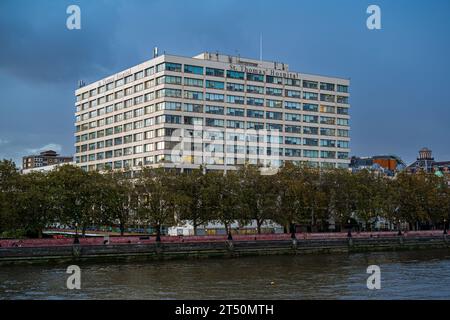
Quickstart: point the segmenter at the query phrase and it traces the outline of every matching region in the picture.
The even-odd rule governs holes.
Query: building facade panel
[[[216,169],[229,169],[234,165],[247,162],[268,165],[280,165],[285,161],[307,162],[313,165],[327,167],[347,167],[349,162],[349,80],[290,72],[286,64],[204,53],[192,58],[167,55],[160,56],[124,71],[76,90],[75,162],[86,170],[118,169],[162,164],[184,168],[195,168],[202,163]]]

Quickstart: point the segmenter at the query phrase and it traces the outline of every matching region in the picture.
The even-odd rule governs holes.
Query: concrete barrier
[[[255,240],[242,240],[246,238],[235,237],[232,241],[217,239],[206,241],[197,240],[184,242],[180,241],[165,241],[158,243],[153,240],[141,240],[137,243],[119,243],[112,241],[108,244],[99,244],[95,241],[80,241],[80,245],[66,244],[68,243],[48,246],[20,246],[0,247],[0,264],[17,263],[37,263],[77,261],[97,261],[141,259],[145,260],[178,258],[227,257],[234,257],[248,255],[291,254],[357,252],[396,250],[411,250],[433,248],[449,248],[447,237],[443,235],[413,235],[395,236],[391,234],[382,237],[348,237],[314,239],[314,237],[303,239],[299,237],[295,240],[290,239],[290,235],[285,239]]]

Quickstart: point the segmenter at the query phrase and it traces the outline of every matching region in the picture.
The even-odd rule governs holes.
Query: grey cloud
[[[0,51],[0,69],[16,77],[25,79],[31,82],[40,81],[55,83],[68,80],[74,82],[82,76],[93,75],[102,70],[108,69],[113,66],[112,43],[115,27],[114,21],[117,15],[116,7],[110,2],[99,1],[79,2],[81,8],[82,30],[67,30],[66,25],[66,7],[74,1],[51,1],[51,3],[44,1],[2,1],[0,5],[0,41],[2,49]]]

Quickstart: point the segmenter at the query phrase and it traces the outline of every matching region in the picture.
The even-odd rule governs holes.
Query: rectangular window
[[[320,142],[320,146],[323,147],[334,147],[332,148],[336,147],[336,142],[335,140],[321,139]]]
[[[262,98],[247,97],[247,105],[260,106],[264,106],[264,99]]]
[[[279,132],[283,131],[283,125],[281,124],[270,123],[266,123],[266,129],[269,130],[279,131]]]
[[[335,136],[336,134],[336,133],[335,129],[325,128],[320,128],[320,135],[329,136]]]
[[[335,85],[331,83],[325,83],[321,82],[320,85],[320,90],[333,91],[335,90]]]
[[[348,104],[348,97],[342,96],[337,96],[337,103],[346,104]]]
[[[139,80],[143,78],[144,76],[144,72],[142,71],[138,71],[140,72],[135,73],[135,80]]]
[[[349,137],[349,130],[341,129],[337,129],[337,135],[341,137]]]
[[[286,138],[285,136],[285,144],[297,145],[301,145],[301,138],[297,137],[291,137],[287,136]]]
[[[205,100],[208,101],[212,101],[223,102],[224,100],[224,96],[223,94],[219,94],[211,93],[207,92],[205,96]]]
[[[335,111],[335,107],[334,106],[322,105],[320,107],[320,112],[325,113],[333,113],[334,115]]]
[[[283,104],[283,101],[279,100],[273,100],[267,99],[266,102],[266,107],[275,108],[282,108]]]
[[[202,75],[203,75],[203,72],[204,68],[200,66],[186,65],[184,65],[184,72],[187,73]]]
[[[319,143],[318,139],[314,138],[304,138],[304,145],[311,146],[318,146]]]
[[[317,93],[307,92],[303,92],[303,99],[310,100],[318,100],[318,95]]]
[[[219,81],[207,80],[206,81],[206,88],[216,89],[223,90],[224,88],[224,82]]]
[[[306,111],[318,112],[318,105],[314,104],[309,104],[305,103],[307,104],[303,104],[303,110]]]
[[[338,140],[337,142],[337,146],[338,148],[342,148],[346,149],[349,148],[349,143],[348,141],[344,141]]]
[[[222,69],[210,68],[206,67],[206,75],[211,76],[220,77],[224,77],[224,70]]]
[[[264,118],[264,111],[262,110],[257,110],[247,109],[247,117],[254,118]]]
[[[223,115],[224,113],[224,107],[218,106],[206,105],[205,108],[205,113],[214,114],[218,114]]]
[[[309,123],[318,123],[318,116],[310,115],[304,115],[303,117],[303,121]]]
[[[319,153],[318,150],[303,150],[303,156],[306,158],[317,158],[319,157]]]
[[[172,89],[167,88],[163,89],[156,91],[156,98],[168,97],[181,98],[182,94],[182,90],[178,89]]]
[[[203,118],[197,117],[192,117],[184,116],[184,124],[189,125],[199,125],[199,126],[203,125]]]
[[[285,101],[285,109],[294,110],[301,110],[301,104],[296,102]]]
[[[303,132],[304,134],[313,135],[318,135],[319,132],[317,131],[320,130],[316,127],[303,127]]]
[[[268,87],[266,87],[266,94],[269,95],[282,96],[282,89],[278,88]]]
[[[314,89],[318,89],[318,82],[314,81],[303,80],[303,87],[305,88]]]
[[[290,157],[301,157],[301,149],[297,149],[287,148],[285,150],[285,156]]]
[[[283,78],[279,77],[271,76],[267,75],[266,77],[266,81],[267,83],[278,84],[283,84]]]
[[[333,117],[327,117],[321,116],[320,118],[320,122],[321,124],[334,125],[335,123],[335,118]]]
[[[125,84],[126,84],[130,83],[134,81],[134,76],[132,75],[128,75],[130,76],[125,77]]]
[[[282,115],[284,115],[280,112],[276,112],[266,111],[266,118],[269,119],[278,120],[282,120]]]
[[[292,133],[302,134],[301,133],[301,126],[286,125],[285,128],[285,132]]]
[[[285,120],[288,121],[292,121],[301,122],[301,116],[300,114],[286,113],[285,114]]]
[[[285,85],[294,86],[300,87],[301,85],[301,81],[299,79],[285,78],[284,79],[284,83]]]
[[[349,119],[339,118],[337,118],[337,120],[336,124],[342,126],[348,126],[349,124]]]
[[[154,74],[155,70],[156,69],[152,66],[153,67],[150,67],[145,70],[145,74],[147,77]]]
[[[227,102],[229,103],[238,104],[242,104],[246,103],[244,101],[244,97],[240,96],[235,96],[227,95]]]
[[[134,105],[136,105],[140,104],[144,102],[144,96],[137,96],[139,97],[135,97],[134,100]]]
[[[257,74],[247,73],[247,80],[252,81],[264,82],[264,75],[260,74]]]
[[[348,159],[349,157],[349,153],[347,152],[337,152],[337,158],[340,159]]]
[[[184,84],[185,86],[198,87],[203,87],[203,80],[201,79],[188,78],[184,78]]]
[[[326,151],[322,150],[321,152],[320,150],[320,156],[321,158],[332,159],[336,158],[336,152],[334,151]]]
[[[206,118],[205,120],[206,122],[206,126],[215,127],[224,127],[224,120],[222,119]]]
[[[335,101],[335,97],[334,95],[324,94],[320,94],[320,100],[326,102],[330,102],[334,103]]]
[[[240,108],[232,108],[228,107],[227,110],[227,115],[234,116],[244,117],[245,115],[245,110]]]
[[[244,86],[243,84],[231,83],[227,83],[226,88],[227,86],[227,90],[232,91],[243,92],[244,90]]]
[[[243,72],[236,71],[232,70],[227,70],[227,78],[237,79],[244,80],[245,73]]]
[[[160,72],[166,70],[168,71],[181,72],[181,64],[176,63],[164,62],[166,63],[162,63],[156,66],[157,72]]]
[[[203,111],[203,105],[195,104],[185,104],[187,103],[183,104],[183,111],[187,112],[191,112],[202,113]]]
[[[162,123],[181,124],[181,116],[174,115],[170,115],[166,114],[168,115],[163,115],[156,117],[155,123],[158,124]]]
[[[184,98],[188,99],[199,100],[203,100],[203,93],[201,92],[195,91],[191,91],[185,90],[184,93]]]
[[[163,102],[156,104],[156,111],[167,110],[177,111],[181,111],[181,103],[179,102]]]
[[[264,87],[260,86],[247,85],[247,92],[250,93],[264,94]]]
[[[338,83],[337,88],[337,92],[346,93],[348,93],[348,86],[344,85],[339,85]]]
[[[287,97],[296,98],[300,99],[301,97],[301,92],[296,90],[285,90],[285,96]]]
[[[243,121],[227,120],[227,128],[245,129],[245,122]]]
[[[163,76],[156,78],[156,85],[166,84],[170,84],[181,85],[181,80],[182,78],[178,76],[173,76],[165,75],[167,76]]]
[[[254,122],[248,121],[247,124],[247,129],[262,130],[264,129],[264,124],[259,122]]]
[[[349,113],[349,108],[343,107],[337,107],[337,114],[344,115],[348,115]]]

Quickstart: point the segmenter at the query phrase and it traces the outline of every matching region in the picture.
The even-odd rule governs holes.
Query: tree
[[[383,177],[377,177],[374,173],[367,170],[362,170],[353,175],[352,188],[353,190],[352,195],[354,198],[356,216],[363,221],[366,229],[371,229],[378,218],[382,216],[383,201],[386,197],[384,185],[387,179]]]
[[[325,170],[322,175],[322,180],[321,187],[323,191],[327,196],[326,198],[327,202],[326,207],[327,215],[331,218],[333,218],[335,222],[339,222],[342,227],[346,225],[350,227],[353,224],[354,220],[352,213],[355,209],[355,192],[352,175],[348,171],[341,169]]]
[[[239,193],[240,193],[237,173],[234,171],[230,171],[225,174],[223,172],[215,171],[210,171],[206,173],[206,181],[207,187],[205,191],[207,207],[211,212],[213,219],[222,223],[225,227],[228,233],[228,237],[231,238],[231,234],[230,225],[236,220],[239,215],[238,212],[242,213],[242,207],[239,201]]]
[[[101,197],[97,183],[99,182],[93,179],[98,177],[98,173],[90,173],[84,172],[80,167],[69,165],[64,165],[49,173],[49,178],[54,189],[55,193],[55,208],[58,213],[58,221],[63,224],[75,227],[77,233],[79,226],[84,234],[88,225],[92,225],[96,220],[94,207],[97,207]]]
[[[138,215],[142,222],[144,222],[156,229],[157,234],[156,239],[160,242],[161,228],[164,225],[172,225],[175,220],[175,216],[177,205],[177,195],[175,191],[177,181],[174,173],[170,170],[166,170],[162,168],[153,169],[147,168],[143,168],[136,183],[136,189],[138,196],[137,209]]]
[[[103,203],[106,221],[110,223],[118,223],[121,236],[124,236],[125,227],[130,221],[132,212],[136,206],[137,197],[132,180],[126,176],[123,172],[109,172],[104,175],[104,184],[105,196],[103,200]]]
[[[47,227],[55,222],[56,215],[55,204],[55,194],[54,190],[49,182],[49,176],[40,172],[32,172],[25,175],[21,176],[18,187],[19,191],[16,200],[16,206],[22,219],[23,227],[29,236],[35,236],[42,237],[42,231]]]
[[[192,223],[194,231],[194,235],[197,235],[197,230],[198,226],[207,224],[212,218],[211,212],[207,206],[207,180],[201,169],[199,170],[194,170],[189,173],[184,173],[179,176],[178,180],[177,189],[178,196],[179,218],[181,220],[188,220]]]
[[[276,215],[275,220],[282,225],[294,235],[295,233],[295,224],[305,219],[306,217],[306,206],[304,200],[304,195],[305,191],[303,183],[299,182],[300,178],[300,167],[288,162],[287,162],[279,172],[274,182],[274,188],[277,192],[276,211]]]
[[[15,163],[9,160],[2,160],[0,163],[0,234],[17,231],[20,233],[21,221],[20,215],[16,206],[18,194],[18,186],[20,179],[20,175],[15,165]]]
[[[262,175],[256,166],[250,165],[244,165],[238,172],[238,176],[241,192],[239,193],[242,206],[242,213],[240,217],[243,221],[255,219],[257,226],[257,233],[261,235],[261,227],[264,222],[275,217],[276,201],[276,193],[273,192],[273,176],[266,175]]]

